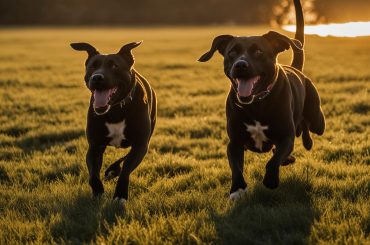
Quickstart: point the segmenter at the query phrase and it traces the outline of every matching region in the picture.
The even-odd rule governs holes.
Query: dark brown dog
[[[234,200],[239,199],[246,190],[247,185],[243,177],[244,153],[246,149],[259,153],[268,152],[275,146],[274,154],[267,164],[263,184],[267,187],[273,189],[279,186],[279,169],[280,165],[292,163],[295,159],[290,155],[293,150],[295,137],[302,135],[304,147],[308,150],[312,148],[312,141],[309,131],[319,135],[323,134],[325,127],[325,120],[321,109],[319,95],[311,80],[302,73],[304,58],[303,47],[304,37],[304,24],[302,8],[299,0],[294,0],[297,22],[296,40],[273,31],[261,36],[239,37],[228,35],[217,36],[213,41],[211,49],[198,60],[202,62],[208,61],[217,50],[224,58],[224,72],[231,82],[231,88],[226,102],[227,130],[230,141],[227,148],[227,153],[232,173],[232,184],[230,192],[230,199]],[[294,53],[294,58],[291,66],[285,66],[277,63],[278,54],[290,48],[292,46]]]
[[[118,201],[125,202],[128,198],[129,177],[132,172],[140,163],[147,152],[150,139],[154,129],[156,121],[156,95],[146,79],[142,76],[133,68],[134,60],[131,50],[141,44],[140,42],[125,44],[117,54],[110,54],[106,55],[100,54],[92,45],[85,43],[71,43],[72,48],[79,51],[85,51],[89,54],[85,64],[86,68],[85,81],[88,88],[92,92],[87,118],[87,138],[89,146],[86,156],[87,165],[89,172],[89,183],[92,189],[94,195],[101,195],[104,191],[103,185],[100,179],[100,172],[102,164],[104,151],[108,145],[123,148],[131,147],[129,153],[112,164],[108,168],[105,172],[105,178],[108,180],[113,178],[119,176],[113,198]],[[122,170],[119,165],[123,162]]]

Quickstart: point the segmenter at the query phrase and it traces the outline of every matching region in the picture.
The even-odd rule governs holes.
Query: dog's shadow
[[[312,187],[310,183],[305,181],[298,177],[293,176],[284,180],[280,185],[278,189],[272,191],[259,184],[253,188],[247,196],[234,205],[225,215],[214,215],[214,220],[216,224],[217,233],[223,244],[303,244],[307,243],[310,232],[314,219],[315,213],[312,204],[310,193]]]
[[[108,232],[108,228],[116,224],[117,217],[125,216],[125,209],[121,204],[113,202],[111,199],[104,196],[96,198],[92,198],[91,193],[85,192],[79,192],[72,200],[68,200],[68,202],[60,205],[59,215],[51,224],[50,230],[53,237],[57,243],[64,243],[67,241],[72,244],[93,243],[99,234],[105,236]]]
[[[25,153],[29,153],[35,151],[39,151],[43,152],[48,150],[54,146],[64,144],[68,142],[79,138],[85,135],[84,130],[68,130],[70,131],[52,132],[35,135],[27,136],[18,141],[16,145],[22,149]]]

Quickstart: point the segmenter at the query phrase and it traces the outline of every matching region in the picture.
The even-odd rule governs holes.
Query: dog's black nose
[[[89,88],[93,90],[98,89],[103,89],[104,83],[104,75],[102,74],[95,74],[91,76],[89,80]]]
[[[249,65],[247,61],[243,60],[240,60],[236,62],[234,66],[234,68],[239,70],[243,70],[247,69]]]
[[[104,80],[104,75],[102,74],[94,74],[93,76],[92,74],[91,80],[97,82],[99,82]]]

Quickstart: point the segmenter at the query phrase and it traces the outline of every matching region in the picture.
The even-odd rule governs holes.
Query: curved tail
[[[305,39],[304,34],[304,19],[302,6],[300,0],[294,0],[294,4],[296,16],[296,28],[295,39],[301,42],[303,48],[304,43]],[[304,52],[294,51],[293,61],[292,62],[291,66],[301,71],[303,70],[303,66],[305,58]]]

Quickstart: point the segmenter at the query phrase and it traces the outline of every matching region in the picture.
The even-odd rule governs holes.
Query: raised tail
[[[302,6],[300,0],[294,0],[294,4],[296,16],[296,28],[295,39],[301,42],[302,46],[303,47],[305,39],[304,34],[304,18]],[[305,57],[304,52],[294,51],[293,60],[291,66],[301,71],[303,70],[303,68]]]

